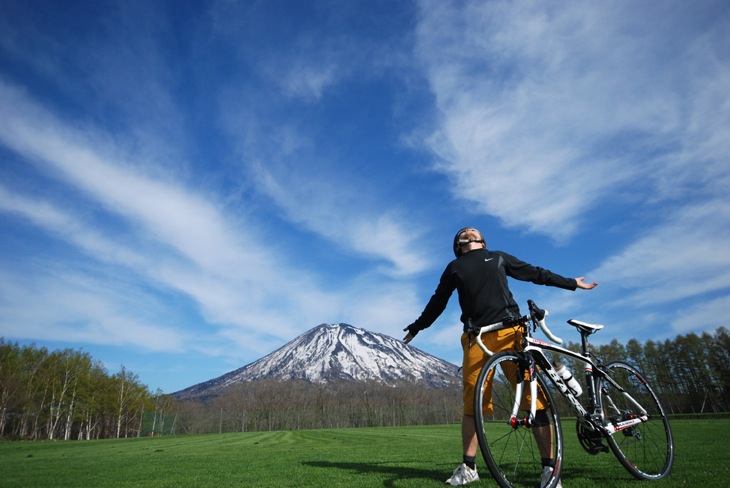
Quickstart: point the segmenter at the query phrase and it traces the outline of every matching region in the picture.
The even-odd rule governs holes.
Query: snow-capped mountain
[[[248,365],[217,378],[190,387],[173,395],[179,399],[216,396],[229,387],[243,382],[266,379],[297,379],[315,383],[325,383],[333,381],[356,381],[373,380],[392,385],[402,381],[423,383],[431,387],[440,387],[461,382],[461,376],[456,366],[385,335],[368,331],[345,324],[321,324],[296,338],[276,351]]]

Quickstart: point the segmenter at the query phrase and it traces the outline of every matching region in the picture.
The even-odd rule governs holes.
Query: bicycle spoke
[[[519,357],[512,353],[501,353],[493,357],[484,367],[477,383],[477,398],[475,404],[475,418],[477,425],[477,434],[482,454],[495,480],[503,487],[539,487],[542,470],[541,453],[536,427],[531,428],[521,425],[514,428],[509,421],[515,402],[513,382],[522,377]],[[545,392],[548,416],[551,425],[541,428],[548,429],[550,446],[542,446],[549,453],[551,445],[554,454],[559,461],[562,457],[562,436],[558,417],[552,406],[552,401],[542,379],[538,377],[539,388]],[[520,403],[520,416],[526,416],[529,412],[523,410],[529,403],[524,397]],[[492,378],[491,389],[487,386],[487,378]],[[529,392],[528,384],[524,389],[525,398]],[[482,411],[482,405],[486,411],[486,416]],[[557,471],[555,477],[560,475]]]
[[[616,387],[609,380],[604,380],[601,390],[601,403],[604,408],[604,414],[614,425],[619,422],[639,417],[645,412],[649,417],[648,421],[620,430],[609,437],[608,442],[615,455],[628,471],[638,479],[660,479],[670,472],[673,461],[673,440],[668,420],[658,398],[643,377],[632,367],[624,363],[614,362],[605,366],[611,378],[621,387]]]

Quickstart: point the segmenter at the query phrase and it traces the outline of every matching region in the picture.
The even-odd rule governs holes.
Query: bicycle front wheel
[[[547,414],[547,425],[527,425],[522,421],[529,413],[529,384],[526,380],[529,367],[528,359],[522,354],[508,351],[496,354],[483,366],[477,381],[474,403],[475,423],[480,449],[491,473],[502,488],[546,486],[553,487],[558,484],[562,462],[563,442],[559,418],[546,384],[541,375],[537,373],[537,382],[542,393],[541,400]],[[553,458],[556,464],[553,473],[542,480],[542,458]],[[516,398],[515,386],[518,382],[525,385],[520,399]],[[520,404],[517,418],[511,421],[512,412],[517,400]]]
[[[602,379],[599,391],[601,406],[606,420],[615,424],[642,416],[644,410],[648,417],[648,421],[620,430],[606,438],[610,447],[623,466],[637,479],[650,480],[663,478],[671,471],[674,455],[673,437],[668,419],[658,397],[638,370],[623,362],[612,362],[605,365],[604,372],[621,387],[616,387],[607,379]]]

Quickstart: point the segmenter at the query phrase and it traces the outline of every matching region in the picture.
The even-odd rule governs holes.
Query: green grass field
[[[216,487],[442,487],[445,479],[460,461],[460,427],[456,425],[269,432],[90,441],[43,442],[11,441],[0,443],[0,485],[4,488],[27,487]],[[724,487],[730,482],[730,420],[676,420],[672,425],[675,438],[676,457],[672,474],[666,479],[654,482],[635,481],[611,454],[589,455],[580,448],[572,429],[572,423],[566,418],[564,426],[566,444],[563,483],[565,487],[677,487],[681,486]],[[478,459],[481,481],[470,486],[495,486],[483,461]]]

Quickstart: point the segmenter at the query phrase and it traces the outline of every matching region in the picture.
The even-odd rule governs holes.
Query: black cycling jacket
[[[461,320],[464,324],[469,318],[475,326],[482,326],[498,322],[508,318],[518,318],[521,314],[508,286],[507,277],[542,285],[553,286],[574,291],[578,287],[575,279],[563,277],[544,269],[530,265],[509,254],[499,251],[490,251],[486,249],[478,249],[466,253],[448,264],[433,295],[421,315],[408,329],[412,336],[433,324],[445,308],[454,290],[458,290],[459,303],[462,311]]]

